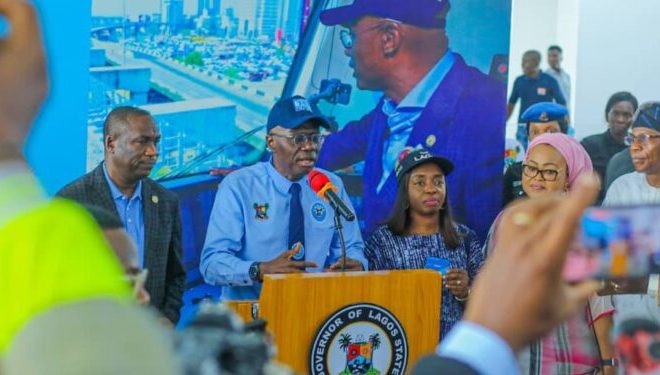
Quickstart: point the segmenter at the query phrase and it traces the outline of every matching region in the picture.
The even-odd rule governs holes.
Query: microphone
[[[313,191],[325,200],[328,201],[335,210],[348,221],[352,221],[355,220],[355,215],[351,210],[336,193],[337,189],[325,174],[317,170],[313,170],[308,173],[308,181]]]
[[[660,326],[653,321],[643,318],[632,318],[621,323],[618,336],[615,341],[615,347],[622,361],[623,368],[627,374],[657,374],[660,369]]]

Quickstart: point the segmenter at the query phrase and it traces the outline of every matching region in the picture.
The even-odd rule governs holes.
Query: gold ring
[[[519,226],[525,227],[530,225],[533,223],[533,219],[531,215],[525,212],[518,212],[513,214],[512,219],[513,223]]]

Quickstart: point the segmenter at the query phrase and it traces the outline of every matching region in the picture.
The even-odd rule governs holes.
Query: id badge
[[[437,271],[443,275],[445,275],[450,268],[451,268],[451,264],[448,260],[440,258],[434,257],[428,257],[426,261],[425,268]]]

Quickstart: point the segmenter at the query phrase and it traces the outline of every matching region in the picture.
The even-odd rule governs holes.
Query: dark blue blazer
[[[476,231],[482,241],[501,207],[506,107],[506,89],[504,85],[487,76],[474,67],[467,66],[461,56],[456,55],[455,63],[431,98],[415,124],[407,145],[414,146],[421,145],[434,153],[452,160],[456,167],[453,173],[447,178],[448,194],[456,221],[465,224]],[[391,173],[386,183],[379,193],[376,189],[382,174],[382,157],[385,139],[389,131],[381,106],[382,100],[373,110],[358,121],[350,122],[341,131],[328,136],[321,150],[317,164],[321,168],[336,170],[364,160],[362,218],[365,222],[365,234],[369,235],[389,214],[395,200],[397,189],[395,173]]]

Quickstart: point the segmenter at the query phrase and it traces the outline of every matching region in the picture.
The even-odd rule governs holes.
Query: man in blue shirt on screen
[[[200,263],[200,270],[206,282],[213,285],[223,285],[222,300],[258,299],[264,274],[270,274],[328,270],[333,271],[341,269],[341,248],[333,217],[334,211],[328,203],[314,193],[307,180],[307,174],[314,168],[320,147],[324,137],[320,132],[320,127],[330,128],[328,121],[311,107],[308,101],[299,95],[278,101],[270,111],[267,124],[267,145],[273,154],[270,161],[258,163],[229,174],[220,184],[212,211]],[[363,243],[357,221],[342,223],[347,252],[346,269],[350,271],[367,270],[367,262],[363,254]],[[340,179],[330,172],[323,171],[338,190],[337,194],[350,206],[350,202]]]
[[[329,135],[320,154],[318,165],[331,170],[342,169],[364,160],[364,172],[362,177],[363,205],[361,215],[365,225],[365,234],[369,234],[385,221],[393,205],[397,190],[394,168],[396,158],[404,148],[422,146],[434,154],[442,155],[456,164],[456,170],[447,180],[452,208],[457,220],[473,229],[483,238],[501,207],[501,187],[503,164],[506,89],[503,85],[466,63],[462,56],[448,48],[449,41],[444,27],[450,6],[450,0],[355,0],[352,4],[324,10],[319,16],[323,25],[344,27],[339,34],[359,89],[383,92],[383,97],[371,111],[359,120],[350,122],[336,133]]]

